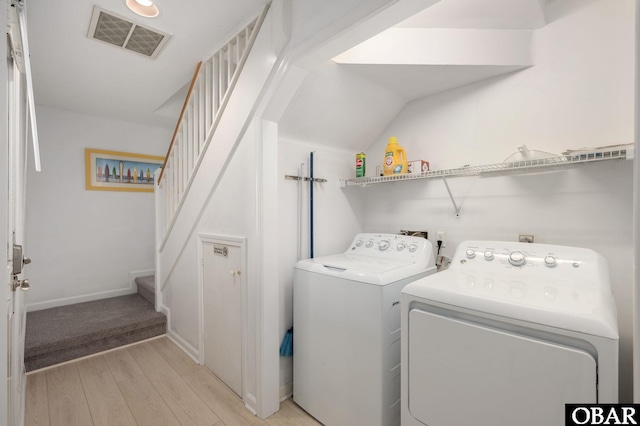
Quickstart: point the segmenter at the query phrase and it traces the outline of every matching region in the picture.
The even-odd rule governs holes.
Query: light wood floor
[[[240,398],[206,368],[195,363],[166,337],[162,337],[33,373],[27,376],[26,426],[71,426],[160,425],[207,426],[263,425],[268,426],[295,425],[320,425],[290,399],[280,404],[280,411],[264,421],[246,411]]]

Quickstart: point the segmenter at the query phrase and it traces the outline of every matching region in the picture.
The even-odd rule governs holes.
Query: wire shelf
[[[609,160],[632,159],[634,155],[634,150],[632,146],[619,149],[586,151],[577,151],[561,156],[501,163],[477,166],[466,166],[457,168],[429,171],[422,173],[412,173],[374,177],[369,177],[341,180],[342,186],[366,186],[372,184],[422,179],[445,178],[463,176],[470,176],[501,172],[508,172],[539,168],[547,168],[602,161]]]

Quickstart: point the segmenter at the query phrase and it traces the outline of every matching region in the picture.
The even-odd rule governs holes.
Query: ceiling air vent
[[[166,33],[140,25],[125,18],[104,10],[94,5],[91,21],[89,28],[88,37],[120,47],[152,58],[155,58],[171,36]]]

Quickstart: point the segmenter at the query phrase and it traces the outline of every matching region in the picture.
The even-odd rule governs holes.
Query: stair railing
[[[168,234],[179,212],[213,134],[230,97],[268,10],[268,5],[260,15],[206,61],[197,64],[170,146],[157,182],[161,197],[160,229],[164,238]]]

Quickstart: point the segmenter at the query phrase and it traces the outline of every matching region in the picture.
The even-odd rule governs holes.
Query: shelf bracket
[[[460,208],[456,203],[454,198],[447,181],[445,177],[443,175],[442,179],[443,181],[450,198],[454,208],[457,217],[458,215],[459,217]]]

